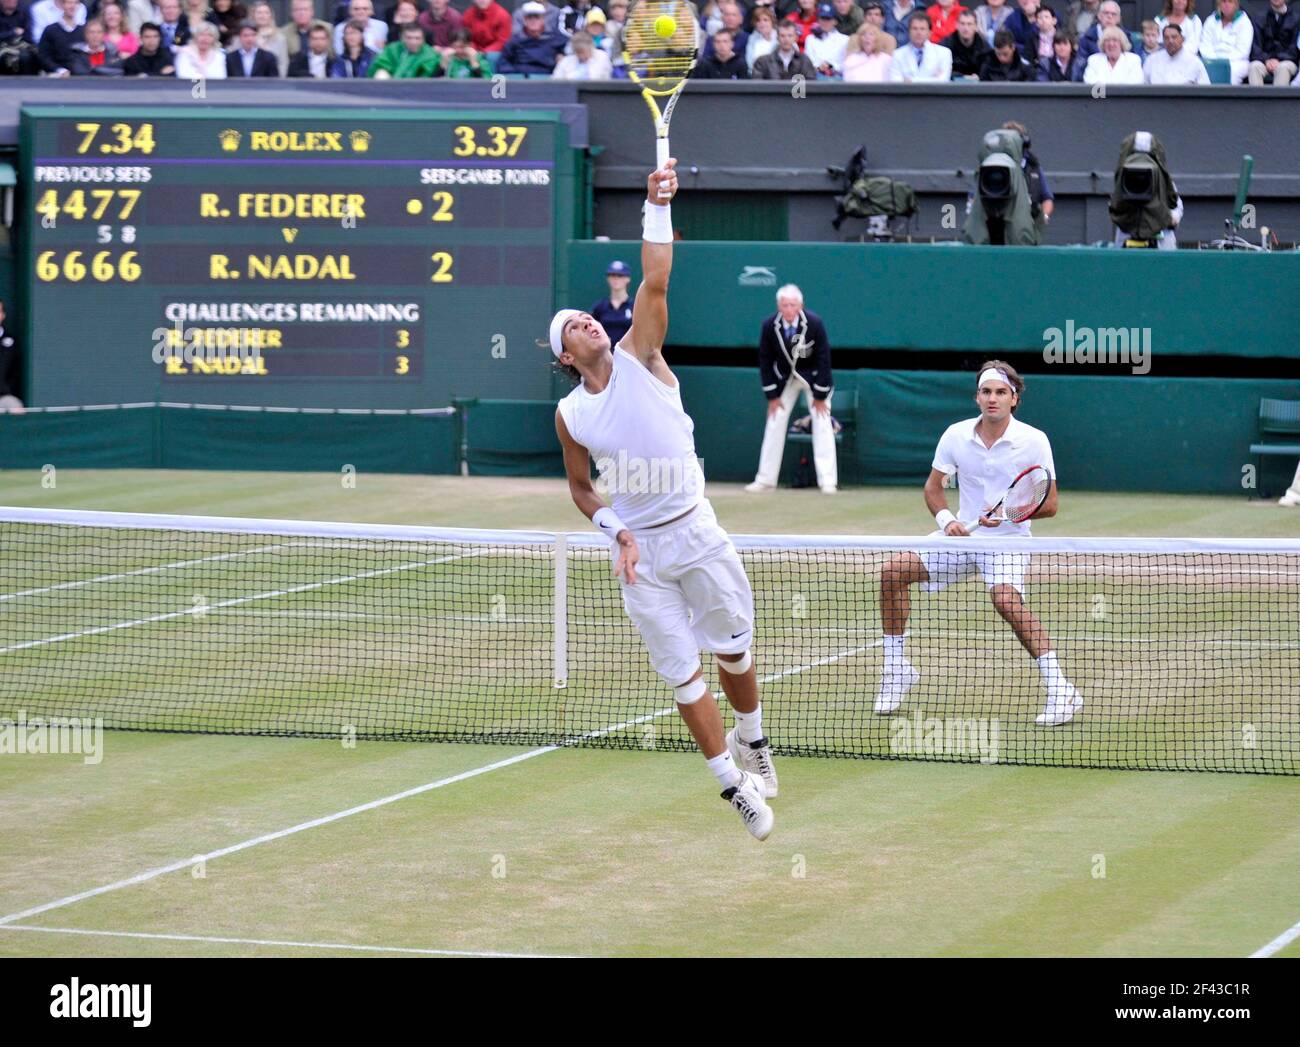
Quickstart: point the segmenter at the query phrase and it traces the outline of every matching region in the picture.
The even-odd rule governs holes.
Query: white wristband
[[[626,526],[612,509],[606,506],[598,509],[592,518],[592,522],[597,526],[600,531],[615,539],[621,531],[626,530]]]
[[[671,218],[671,204],[654,204],[647,200],[644,207],[643,230],[643,239],[651,243],[670,244],[674,239]]]
[[[949,509],[945,508],[935,514],[935,520],[939,529],[946,532],[947,526],[958,519]]]

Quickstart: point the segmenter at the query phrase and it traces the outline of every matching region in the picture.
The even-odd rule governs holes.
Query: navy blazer
[[[802,343],[805,347],[796,358],[793,345],[787,344],[784,333],[784,325],[779,312],[763,320],[759,346],[759,365],[763,390],[767,400],[775,399],[781,395],[791,377],[791,360],[801,377],[807,381],[812,388],[814,400],[825,400],[832,391],[831,349],[825,325],[817,314],[804,310],[796,323],[797,330],[795,345]]]
[[[264,77],[279,78],[278,64],[274,55],[258,47],[255,51],[251,76],[255,78]],[[241,52],[237,49],[228,53],[226,58],[227,74],[228,78],[241,78],[245,76]]]

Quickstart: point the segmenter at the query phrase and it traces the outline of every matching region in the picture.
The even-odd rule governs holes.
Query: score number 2
[[[489,141],[489,145],[481,145],[477,143],[475,128],[465,125],[459,125],[452,129],[458,140],[452,154],[458,157],[483,156],[496,158],[516,156],[527,134],[528,128],[524,126],[491,126],[481,129]]]

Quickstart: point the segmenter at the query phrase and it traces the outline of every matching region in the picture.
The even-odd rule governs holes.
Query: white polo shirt
[[[1051,448],[1046,434],[1012,416],[1005,432],[991,447],[986,447],[976,432],[979,417],[955,423],[946,429],[937,446],[932,467],[947,474],[957,473],[960,499],[958,518],[964,522],[977,521],[986,509],[996,504],[1019,473],[1033,465],[1042,465],[1056,480],[1056,472]],[[977,533],[981,537],[1030,535],[1030,522],[1015,524],[1008,522],[996,528],[979,528]]]

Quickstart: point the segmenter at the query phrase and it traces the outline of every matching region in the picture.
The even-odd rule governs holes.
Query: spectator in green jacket
[[[485,65],[472,45],[472,38],[469,30],[462,28],[452,33],[450,50],[441,56],[440,68],[442,76],[450,78],[483,78],[486,74]]]
[[[833,0],[833,5],[836,12],[836,30],[851,38],[864,21],[863,9],[857,5],[856,0]]]
[[[388,44],[370,65],[369,76],[373,78],[388,79],[432,78],[438,74],[440,59],[438,52],[426,43],[424,33],[418,23],[409,23],[403,26],[400,41]]]

